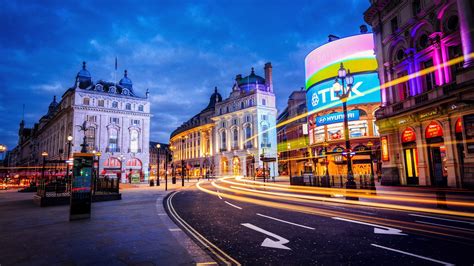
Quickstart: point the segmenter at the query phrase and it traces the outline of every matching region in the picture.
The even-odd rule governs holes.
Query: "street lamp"
[[[372,141],[368,141],[367,145],[369,149],[370,153],[370,160],[371,168],[370,185],[371,189],[375,188],[374,175],[373,157],[373,152],[372,148],[374,144],[373,143]]]
[[[287,145],[288,162],[288,168],[290,181],[292,177],[291,167],[291,163],[290,158],[291,160],[290,156],[291,157],[290,155],[291,145],[289,142]]]
[[[66,182],[70,181],[69,180],[69,164],[71,157],[70,159],[71,153],[71,149],[73,137],[70,134],[67,138],[68,149],[67,154],[66,172]]]
[[[0,144],[0,153],[2,153],[2,154],[6,152],[7,148],[7,146],[3,144]],[[4,158],[5,157],[1,158],[4,159]]]
[[[165,147],[165,191],[167,191],[168,185],[167,183],[168,177],[168,149],[169,148]]]
[[[159,163],[160,157],[159,159],[160,154],[160,150],[161,146],[158,142],[158,144],[156,144],[157,152],[157,186],[160,186],[160,182],[159,178],[160,180],[159,172],[160,168]]]
[[[121,180],[122,178],[121,182],[122,182],[126,183],[127,180],[126,173],[125,173],[123,165],[125,157],[123,154],[121,154],[118,156],[121,163],[120,164]],[[122,176],[122,174],[125,174],[125,177]],[[123,178],[125,178],[125,182],[123,180]]]
[[[346,147],[347,167],[348,180],[346,184],[346,188],[356,188],[356,184],[354,180],[352,169],[351,152],[350,148],[349,131],[347,109],[347,101],[349,97],[351,92],[354,79],[349,70],[346,71],[341,61],[340,68],[338,71],[338,76],[334,85],[334,91],[341,101],[343,105],[344,121],[344,134]],[[341,80],[341,84],[337,83],[339,78]],[[347,84],[347,87],[344,85]]]
[[[42,158],[43,158],[42,171],[42,179],[43,181],[45,177],[44,176],[45,170],[46,158],[48,155],[49,154],[45,151],[44,150],[41,154]]]
[[[329,176],[328,165],[329,165],[327,152],[327,148],[329,145],[329,144],[326,139],[325,139],[323,143],[325,160],[325,183],[327,187],[330,187],[330,183],[329,180],[330,180]]]

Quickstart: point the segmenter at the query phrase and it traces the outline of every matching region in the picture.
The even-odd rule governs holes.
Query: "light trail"
[[[369,94],[370,93],[406,82],[413,78],[420,77],[436,71],[440,68],[448,67],[462,62],[464,61],[464,59],[474,58],[474,53],[470,53],[465,56],[464,55],[450,60],[441,64],[424,69],[406,76],[400,77],[370,89],[365,92]],[[266,130],[258,133],[243,141],[245,142],[250,141],[256,138],[260,135],[295,121],[309,116],[324,110],[335,106],[339,104],[338,100],[316,109],[291,118],[279,123],[273,127],[270,127]],[[355,99],[362,96],[356,95],[350,97],[349,103],[351,99]]]
[[[231,189],[218,185],[213,180],[212,185],[221,190],[220,194],[226,198],[258,205],[291,211],[294,211],[308,214],[321,216],[330,218],[335,216],[349,219],[353,219],[364,222],[371,223],[377,223],[384,226],[401,228],[405,230],[414,231],[424,234],[434,235],[451,237],[471,241],[472,237],[465,237],[465,230],[463,235],[457,235],[450,233],[441,232],[439,227],[419,224],[376,217],[368,217],[356,214],[329,210],[327,209],[319,210],[314,207],[278,202],[264,200],[247,197],[228,194],[222,192],[222,190],[240,194],[251,195],[262,198],[266,198],[272,200],[278,199],[289,200],[288,198],[283,198],[275,196],[264,195]],[[205,181],[199,181],[196,185],[199,190],[212,195],[216,195],[218,193],[200,185]],[[446,228],[442,228],[443,230],[456,233],[460,232],[457,230]],[[314,203],[314,201],[305,201],[310,203]]]

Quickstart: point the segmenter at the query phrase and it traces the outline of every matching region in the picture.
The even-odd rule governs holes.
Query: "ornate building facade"
[[[26,128],[23,120],[20,125],[18,146],[13,150],[13,164],[22,166],[28,164],[39,165],[42,161],[42,153],[47,152],[46,160],[65,160],[73,153],[81,150],[84,139],[87,145],[87,151],[101,154],[99,161],[100,175],[109,175],[120,178],[122,182],[145,182],[148,177],[150,112],[150,105],[148,97],[140,97],[134,93],[132,81],[128,78],[127,71],[124,72],[124,76],[118,83],[101,81],[94,83],[84,61],[82,69],[77,73],[75,85],[65,91],[59,102],[54,98],[49,106],[48,111],[32,128]],[[64,176],[65,166],[63,165],[55,168],[55,176]],[[71,145],[69,150],[68,136],[72,137]],[[86,131],[80,129],[85,125]]]
[[[373,27],[379,76],[381,82],[382,106],[376,113],[377,123],[381,135],[382,163],[382,184],[391,184],[460,187],[474,187],[474,62],[473,58],[474,26],[473,2],[468,0],[435,0],[373,1],[364,15],[366,21]]]
[[[174,152],[174,165],[181,165],[181,160],[185,161],[186,169],[190,171],[190,175],[202,175],[203,171],[210,171],[215,175],[232,175],[253,176],[258,174],[259,169],[264,168],[259,156],[277,158],[276,131],[276,119],[277,111],[275,105],[275,96],[273,92],[272,75],[272,65],[268,62],[264,68],[265,78],[256,75],[253,68],[249,76],[237,75],[229,97],[224,99],[215,91],[211,97],[209,105],[205,109],[185,123],[171,134],[170,144]],[[271,175],[278,175],[276,163],[264,166],[270,168],[267,172]]]

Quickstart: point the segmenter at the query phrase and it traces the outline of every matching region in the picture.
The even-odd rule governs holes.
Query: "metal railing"
[[[347,180],[347,175],[330,175],[328,176],[322,175],[320,176],[293,176],[290,181],[291,184],[294,185],[313,186],[318,187],[341,188],[345,188]],[[358,189],[372,189],[374,186],[374,178],[369,174],[362,175],[354,175],[354,180]]]

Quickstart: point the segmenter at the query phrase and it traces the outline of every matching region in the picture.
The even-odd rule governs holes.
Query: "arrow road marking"
[[[275,234],[249,223],[244,223],[240,224],[242,225],[253,230],[260,232],[269,236],[273,238],[277,239],[277,241],[267,238],[262,242],[261,246],[281,249],[292,250],[288,247],[284,245],[290,242],[289,241],[289,240]]]
[[[267,218],[281,222],[297,226],[308,229],[313,230],[315,230],[315,228],[303,225],[302,225],[295,223],[287,221],[273,217],[265,215],[258,213],[257,214],[257,215],[263,217]]]
[[[455,265],[450,263],[434,259],[426,257],[411,253],[395,249],[379,245],[375,244],[371,244],[372,246],[388,250],[399,253],[415,257],[438,263],[440,264],[449,265]]]
[[[374,233],[379,234],[398,235],[407,235],[403,233],[402,234],[402,230],[394,228],[384,226],[373,224],[363,222],[359,221],[353,220],[337,217],[332,217],[333,219],[350,222],[360,224],[371,226],[375,227],[374,228]]]

